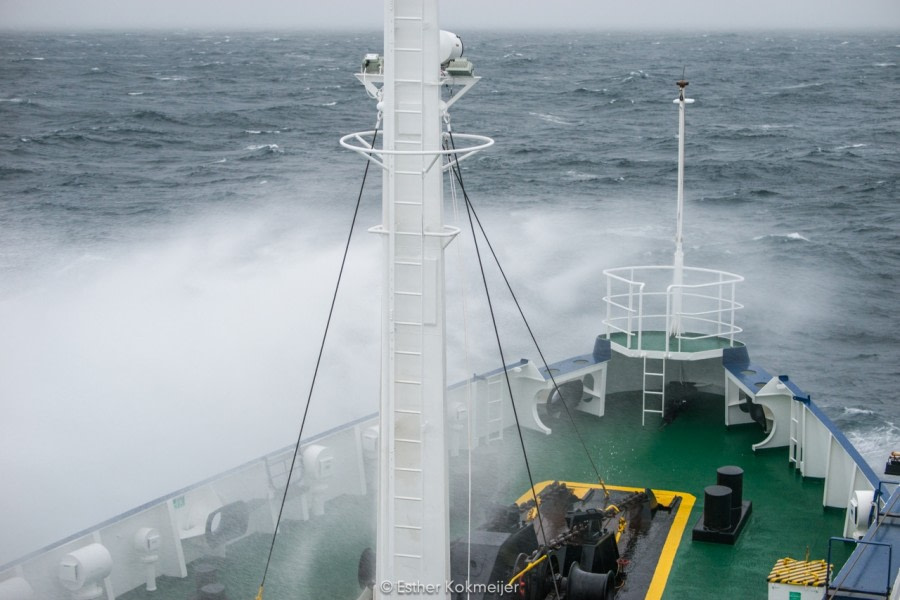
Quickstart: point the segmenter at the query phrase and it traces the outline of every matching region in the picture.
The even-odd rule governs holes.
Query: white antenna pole
[[[676,224],[675,247],[673,271],[673,286],[670,329],[669,335],[680,335],[684,333],[682,321],[682,293],[684,262],[683,243],[684,177],[685,117],[685,105],[693,102],[693,100],[685,98],[685,89],[689,82],[683,79],[676,82],[680,89],[679,97],[673,101],[679,105],[678,163]]]

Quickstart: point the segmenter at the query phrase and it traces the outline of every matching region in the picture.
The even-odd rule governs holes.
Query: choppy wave
[[[871,428],[860,429],[857,422],[857,428],[847,431],[847,437],[865,459],[876,468],[876,472],[882,472],[890,452],[900,449],[900,428],[890,421]],[[868,422],[872,415],[868,414],[858,416]]]
[[[678,147],[674,81],[683,73],[672,57],[689,53],[690,95],[698,101],[687,110],[685,213],[688,262],[745,274],[742,322],[748,345],[772,370],[785,366],[831,415],[856,428],[858,444],[871,444],[871,457],[898,440],[896,428],[881,429],[886,422],[900,423],[900,402],[894,394],[900,357],[895,331],[899,239],[897,229],[900,192],[895,62],[871,36],[668,34],[583,37],[575,45],[554,35],[481,32],[473,32],[466,48],[483,80],[452,109],[453,129],[496,137],[497,146],[463,164],[467,193],[515,253],[537,243],[547,252],[523,252],[525,281],[538,282],[549,273],[579,281],[565,301],[578,314],[597,315],[597,286],[602,268],[670,260]],[[102,44],[86,33],[74,53],[54,36],[0,35],[0,93],[0,179],[3,183],[0,288],[2,297],[31,291],[45,271],[35,268],[60,256],[115,256],[141,242],[141,250],[155,257],[171,229],[186,222],[213,223],[224,211],[238,214],[240,223],[222,234],[227,246],[263,210],[278,212],[280,225],[316,241],[317,251],[333,243],[324,222],[343,221],[345,206],[357,197],[363,167],[358,157],[337,147],[339,135],[373,127],[376,105],[353,79],[361,54],[380,46],[380,37],[317,32],[275,32],[209,36],[107,35]],[[242,277],[271,266],[261,260],[271,241],[262,234],[238,252]],[[186,288],[234,264],[206,265],[201,257],[184,274]],[[378,184],[368,181],[370,218],[376,223]],[[554,323],[570,322],[551,301],[542,307]],[[569,339],[557,343],[560,356],[584,351]],[[849,38],[853,52],[834,53]],[[306,310],[305,296],[290,309]],[[188,340],[202,350],[207,340]]]

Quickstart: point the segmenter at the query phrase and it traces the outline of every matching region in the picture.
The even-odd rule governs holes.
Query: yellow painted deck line
[[[680,494],[682,501],[663,547],[657,567],[647,593],[644,600],[657,600],[661,598],[679,546],[689,517],[696,498],[689,494]]]
[[[679,546],[692,509],[697,499],[691,494],[650,488],[660,505],[669,506],[674,501],[675,497],[680,497],[681,501],[663,547],[652,579],[644,600],[659,600],[662,596]],[[603,490],[602,485],[564,481],[558,481],[564,484],[575,493],[577,497],[582,498],[591,489]],[[607,485],[605,487],[610,490],[629,492],[641,492],[647,489],[624,486]],[[533,500],[534,495],[530,490],[518,498],[515,504],[520,504]],[[538,494],[555,481],[545,481],[534,485],[534,493]]]

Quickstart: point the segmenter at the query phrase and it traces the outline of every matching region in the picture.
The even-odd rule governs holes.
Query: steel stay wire
[[[513,394],[498,327],[479,245],[476,234],[471,205],[457,164],[452,169],[460,186],[466,206],[468,219],[477,256],[480,273],[491,318],[498,351],[503,369],[507,389],[510,395],[510,403],[516,424],[516,428],[531,490],[535,505],[536,517],[541,535],[543,539],[543,546],[549,547],[549,541],[544,528],[544,522],[541,516],[540,506],[535,489],[535,484],[528,456],[517,409],[513,400]],[[554,589],[557,597],[560,597],[552,561],[548,561],[551,572]],[[452,144],[452,132],[450,138]]]
[[[544,367],[550,377],[553,389],[559,396],[563,407],[570,421],[577,438],[608,500],[609,495],[602,477],[597,466],[590,453],[573,416],[563,398],[559,387],[533,331],[515,294],[496,253],[470,200],[462,182],[461,175],[458,165],[453,168],[454,174],[459,182],[467,207],[471,207],[471,212],[492,255],[505,284],[534,345]],[[455,148],[452,132],[448,131],[451,144]]]
[[[367,160],[343,253],[341,263],[317,357],[308,395],[301,420],[300,427],[285,485],[275,526],[256,600],[262,600],[264,587],[271,561],[294,469],[300,448],[303,431],[306,423],[317,378],[340,287],[342,280],[353,232],[359,212],[361,201],[371,162]],[[379,118],[375,128],[371,144],[373,149],[379,131],[381,118]]]

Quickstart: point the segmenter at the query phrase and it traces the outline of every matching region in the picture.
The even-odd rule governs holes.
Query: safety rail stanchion
[[[897,482],[879,480],[878,485],[875,491],[875,495],[873,500],[876,504],[877,514],[878,518],[884,517],[895,518],[900,517],[900,513],[890,512],[889,508],[886,512],[881,512],[881,504],[883,504],[886,509],[888,500],[892,495],[886,491],[883,486],[889,485],[898,486]],[[898,501],[895,499],[894,504]]]

